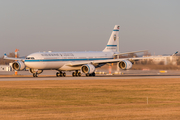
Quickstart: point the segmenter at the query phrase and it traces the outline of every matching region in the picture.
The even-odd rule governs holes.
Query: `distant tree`
[[[128,58],[128,56],[126,55],[119,55],[119,58]]]
[[[144,59],[145,60],[140,60],[142,65],[146,65],[148,62],[148,60]]]
[[[152,54],[147,51],[145,51],[144,54],[144,56],[152,56],[150,55]]]
[[[6,56],[11,57],[15,57],[15,53],[13,52],[10,53]],[[17,54],[17,57],[19,57],[19,54]]]
[[[137,64],[148,65],[153,65],[154,64],[152,59],[146,60],[148,59],[143,59],[145,60],[140,60],[136,62]]]
[[[177,60],[177,65],[180,65],[180,57],[178,57]]]
[[[160,65],[164,65],[164,61],[160,61],[159,64]]]
[[[0,58],[0,63],[1,65],[4,64],[3,57]]]
[[[138,56],[134,53],[130,53],[129,55],[128,53],[128,58],[136,57]]]

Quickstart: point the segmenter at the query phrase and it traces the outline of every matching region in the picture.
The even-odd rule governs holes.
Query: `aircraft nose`
[[[30,62],[25,62],[27,61],[24,62],[27,67],[31,68],[31,66]]]

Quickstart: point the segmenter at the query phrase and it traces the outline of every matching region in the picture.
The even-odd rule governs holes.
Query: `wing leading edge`
[[[132,58],[128,58],[114,59],[101,60],[87,61],[76,61],[67,63],[66,65],[74,67],[72,66],[80,66],[86,64],[101,64],[110,63],[114,63],[119,62],[124,60],[135,61],[145,59],[152,59],[157,57],[152,56],[154,57],[144,57]],[[159,57],[158,55],[157,58]],[[165,57],[167,56],[162,56]]]

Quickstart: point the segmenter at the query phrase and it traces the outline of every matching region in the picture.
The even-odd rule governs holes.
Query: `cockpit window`
[[[28,57],[25,59],[34,59],[34,57]]]

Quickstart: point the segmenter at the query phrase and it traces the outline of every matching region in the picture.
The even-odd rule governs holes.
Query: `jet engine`
[[[35,73],[40,74],[44,71],[42,70],[30,68],[29,71],[31,73]]]
[[[13,61],[12,67],[13,69],[19,71],[25,69],[26,66],[25,66],[24,62],[20,61],[15,61],[14,63]]]
[[[81,71],[86,74],[90,74],[94,72],[95,70],[95,66],[91,64],[86,64],[81,67]]]
[[[122,70],[127,70],[132,68],[132,63],[131,62],[127,60],[122,60],[124,61],[120,61],[118,64],[119,68],[124,69]]]

